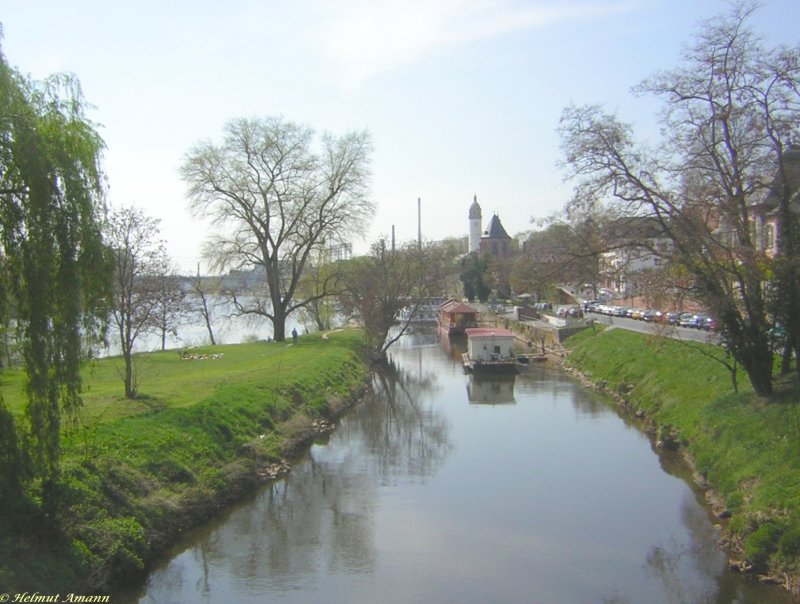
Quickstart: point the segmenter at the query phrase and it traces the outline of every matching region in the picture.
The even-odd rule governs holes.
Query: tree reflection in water
[[[251,501],[225,515],[195,535],[194,546],[178,555],[169,565],[152,573],[145,601],[182,600],[179,594],[276,593],[313,585],[320,572],[328,574],[345,573],[349,576],[372,572],[375,560],[374,517],[378,488],[402,480],[421,481],[434,474],[449,454],[448,425],[443,415],[429,404],[429,394],[437,389],[435,374],[419,366],[410,372],[391,362],[374,373],[371,392],[342,422],[327,445],[315,445],[287,477],[266,487]]]
[[[393,477],[422,478],[433,475],[452,449],[448,440],[448,423],[443,415],[425,402],[436,389],[436,375],[431,371],[425,371],[420,364],[414,373],[404,370],[391,360],[375,374],[370,394],[348,422],[348,428],[357,430],[367,452],[374,457],[380,479],[384,485]]]

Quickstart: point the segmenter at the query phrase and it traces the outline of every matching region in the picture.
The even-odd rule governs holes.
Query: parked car
[[[662,312],[657,310],[648,309],[643,311],[641,315],[641,319],[647,322],[652,322],[661,321],[662,317]]]
[[[592,312],[597,313],[603,304],[603,300],[594,300],[592,301],[586,301],[583,303],[583,307],[586,312]]]
[[[697,319],[695,327],[701,329],[708,331],[716,330],[716,323],[713,317],[704,313],[696,315]]]
[[[664,316],[665,321],[670,325],[674,325],[678,323],[681,313],[677,312],[667,312]]]
[[[714,328],[715,324],[714,319],[706,313],[683,313],[680,318],[678,323],[680,326],[698,329],[710,330]]]

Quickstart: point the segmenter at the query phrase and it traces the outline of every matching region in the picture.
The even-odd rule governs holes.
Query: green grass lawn
[[[316,335],[302,336],[296,344],[264,342],[189,350],[191,361],[177,351],[141,354],[139,396],[134,402],[124,398],[119,359],[101,359],[84,368],[84,403],[75,422],[63,424],[61,476],[47,496],[33,483],[24,500],[3,502],[17,513],[0,516],[0,582],[7,591],[64,590],[79,584],[100,588],[136,573],[157,550],[170,542],[183,529],[199,521],[257,482],[261,467],[279,460],[290,447],[313,434],[312,421],[331,417],[363,388],[368,371],[357,354],[362,335],[357,331],[341,331],[326,338]],[[21,421],[24,414],[23,377],[19,371],[5,371],[0,389],[8,405]],[[45,516],[42,503],[46,498],[50,503]],[[50,528],[43,536],[44,517]]]
[[[185,359],[179,350],[145,353],[137,356],[136,364],[139,375],[138,400],[129,400],[124,397],[122,376],[123,366],[121,356],[89,361],[83,368],[83,404],[81,413],[88,418],[102,417],[106,422],[159,409],[191,406],[206,398],[219,389],[231,384],[279,384],[307,372],[325,373],[332,369],[329,364],[338,362],[337,354],[342,350],[334,344],[357,340],[358,336],[356,332],[340,332],[332,335],[330,340],[324,340],[318,335],[310,335],[299,338],[297,346],[290,343],[263,342],[191,348],[185,350],[186,354],[195,357],[207,356],[207,359]],[[9,408],[16,414],[22,414],[25,406],[24,375],[21,369],[4,369],[0,377],[0,392]],[[334,346],[324,346],[328,342],[333,342]],[[211,358],[215,354],[221,358]]]

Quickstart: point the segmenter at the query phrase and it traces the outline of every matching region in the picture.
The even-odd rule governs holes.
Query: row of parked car
[[[657,310],[611,305],[600,302],[588,302],[584,307],[586,312],[641,320],[647,322],[658,322],[710,331],[716,328],[715,318],[706,313],[674,312],[664,312]]]

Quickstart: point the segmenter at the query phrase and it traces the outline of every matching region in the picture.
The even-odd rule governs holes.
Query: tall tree
[[[219,230],[206,250],[220,268],[256,267],[264,273],[269,300],[236,301],[239,313],[262,316],[272,321],[274,340],[285,341],[285,321],[292,312],[328,295],[327,291],[300,292],[298,288],[304,269],[311,258],[326,247],[361,233],[374,208],[367,195],[371,142],[367,132],[350,133],[340,137],[324,135],[319,153],[312,149],[312,130],[277,117],[262,119],[238,119],[227,124],[222,144],[201,143],[188,152],[182,167],[183,178],[188,183],[192,209],[198,216],[211,219]]]
[[[85,105],[77,79],[57,74],[41,82],[31,81],[10,67],[0,52],[0,263],[0,323],[6,324],[11,312],[18,321],[23,360],[27,375],[26,391],[28,399],[26,414],[33,443],[33,458],[37,473],[48,480],[58,474],[61,413],[72,414],[81,403],[80,368],[82,336],[97,333],[107,286],[108,264],[101,238],[100,219],[104,204],[100,160],[104,144],[84,112]],[[0,408],[3,437],[0,449],[13,441],[11,418]],[[15,459],[1,452],[2,460]],[[2,470],[8,471],[4,460]]]
[[[461,268],[460,279],[463,284],[464,292],[464,296],[471,302],[476,298],[483,303],[487,302],[492,289],[485,282],[489,261],[488,255],[473,252],[463,258]]]
[[[127,398],[135,398],[138,386],[138,377],[134,361],[135,347],[141,335],[154,331],[159,322],[159,310],[162,305],[162,286],[169,269],[169,261],[164,244],[159,238],[158,219],[151,217],[134,207],[127,207],[111,212],[106,223],[106,239],[113,252],[115,261],[112,319],[122,354],[123,360],[122,378],[124,383],[124,393]]]
[[[795,135],[800,119],[798,108],[798,48],[764,50],[746,24],[754,9],[751,2],[738,2],[726,16],[705,22],[679,68],[659,74],[640,85],[639,92],[657,95],[666,101],[663,117],[665,139],[656,152],[634,142],[631,128],[597,106],[569,107],[562,114],[561,133],[567,165],[578,182],[574,202],[585,203],[609,199],[623,214],[653,218],[671,242],[670,250],[651,250],[680,266],[692,277],[694,295],[715,314],[735,357],[746,372],[756,393],[771,394],[772,356],[768,339],[769,325],[764,285],[771,273],[770,263],[756,239],[756,209],[763,199],[776,166],[782,162],[781,146]],[[775,99],[779,92],[786,98],[782,103]],[[778,71],[773,65],[790,66]]]

